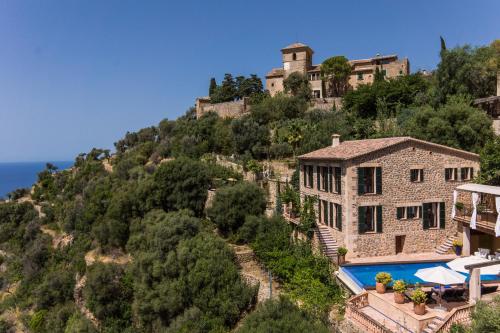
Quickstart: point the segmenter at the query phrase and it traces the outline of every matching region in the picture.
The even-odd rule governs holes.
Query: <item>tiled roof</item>
[[[372,139],[346,141],[342,142],[337,146],[334,147],[330,146],[299,156],[298,159],[322,159],[349,160],[364,155],[392,146],[405,142],[410,141],[417,143],[421,143],[432,146],[444,148],[453,152],[458,153],[467,154],[473,157],[478,157],[478,155],[473,153],[433,143],[409,137],[392,137],[388,138]]]
[[[289,49],[302,48],[304,47],[308,48],[310,47],[302,43],[298,42],[299,43],[294,43],[289,45],[282,49],[283,50]]]
[[[280,68],[274,68],[266,74],[266,77],[270,77],[283,76],[284,74],[284,69]]]

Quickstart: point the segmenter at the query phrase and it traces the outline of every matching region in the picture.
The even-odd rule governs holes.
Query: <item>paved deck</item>
[[[439,261],[441,260],[446,261],[454,259],[458,257],[454,254],[449,254],[441,255],[434,252],[427,253],[420,253],[408,254],[402,253],[395,255],[384,256],[368,257],[362,257],[358,258],[350,257],[346,258],[346,263],[353,264],[361,264],[382,263],[405,262],[433,261]]]

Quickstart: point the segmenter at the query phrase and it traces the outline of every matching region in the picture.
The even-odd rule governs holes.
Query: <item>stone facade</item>
[[[293,72],[298,72],[307,76],[310,83],[314,98],[322,98],[326,96],[323,82],[320,75],[321,69],[321,65],[312,65],[312,59],[314,52],[309,46],[301,43],[295,43],[282,49],[282,67],[272,69],[266,76],[266,88],[269,92],[271,96],[284,91],[283,81]],[[397,55],[387,55],[385,56],[377,55],[372,58],[351,60],[349,61],[352,67],[352,73],[349,79],[349,84],[352,89],[356,89],[361,84],[369,84],[374,82],[374,75],[377,67],[383,73],[386,78],[393,78],[410,73],[410,67],[409,60],[406,58],[399,60]]]
[[[316,196],[321,200],[338,204],[342,207],[341,231],[335,225],[329,229],[339,245],[347,247],[351,256],[376,256],[397,254],[396,236],[404,236],[404,240],[399,239],[399,252],[406,253],[431,252],[448,237],[457,233],[457,225],[451,221],[452,194],[455,187],[468,180],[445,181],[445,168],[458,168],[458,175],[461,168],[472,167],[475,174],[479,169],[479,157],[474,154],[409,138],[365,154],[352,157],[329,159],[328,155],[311,158],[306,155],[299,157],[301,168],[301,196]],[[332,193],[318,190],[317,177],[317,166],[341,167],[341,193]],[[358,168],[381,168],[381,194],[358,194]],[[362,206],[381,206],[381,232],[371,232],[359,233],[358,209]],[[438,207],[444,202],[444,227],[439,222],[436,227],[424,229],[423,222],[423,205],[427,203],[437,203]],[[406,207],[409,206],[420,207],[420,217],[405,219],[397,219],[397,207]],[[304,165],[313,165],[313,187],[304,187]],[[422,169],[424,177],[422,182],[411,182],[410,177],[410,169]],[[363,145],[372,140],[361,140]]]
[[[209,97],[205,97],[196,99],[196,117],[199,118],[204,114],[209,112],[213,112],[217,113],[220,117],[225,118],[232,118],[239,117],[249,112],[250,112],[250,106],[248,103],[248,98],[244,98],[240,100],[229,102],[220,103],[212,104]]]

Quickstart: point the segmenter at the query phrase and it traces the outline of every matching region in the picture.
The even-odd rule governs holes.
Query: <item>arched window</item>
[[[294,61],[298,59],[297,58],[296,53],[293,53],[293,59]]]

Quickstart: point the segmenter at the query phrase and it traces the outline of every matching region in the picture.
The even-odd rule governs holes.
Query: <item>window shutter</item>
[[[305,165],[303,165],[301,166],[301,170],[303,177],[303,186],[306,187],[306,177],[307,179],[306,169],[307,169]]]
[[[363,234],[365,231],[365,207],[358,207],[358,232],[359,234]]]
[[[360,167],[359,166],[357,170],[358,172],[358,195],[363,195],[364,193],[364,189],[365,173],[365,169]]]
[[[445,229],[445,216],[446,218],[445,211],[445,204],[446,203],[442,202],[439,204],[440,208],[440,229]]]
[[[321,170],[320,166],[318,166],[316,167],[317,179],[317,189],[320,190],[321,188],[321,182],[320,184],[321,176]]]
[[[334,204],[330,202],[329,205],[329,223],[330,227],[334,228]]]
[[[474,168],[470,168],[470,178],[473,179],[474,177]]]
[[[432,207],[430,203],[424,203],[422,206],[423,225],[423,229],[429,229],[430,225],[430,220],[429,209],[430,211]]]
[[[461,168],[460,170],[461,176],[461,180],[465,180],[467,177],[466,178],[467,169],[465,168]]]
[[[417,174],[416,176],[417,171],[415,169],[411,169],[410,172],[410,181],[413,182],[417,181]]]
[[[310,165],[308,167],[308,173],[309,183],[308,185],[311,189],[313,186],[313,167],[314,166]]]
[[[382,169],[381,167],[377,167],[376,170],[376,194],[382,194]]]
[[[397,219],[402,219],[403,215],[403,209],[405,208],[401,207],[397,207]]]
[[[336,223],[338,230],[342,231],[342,206],[337,204],[336,207]]]
[[[339,167],[335,167],[335,178],[336,192],[340,194],[341,194],[341,168]]]
[[[423,182],[424,180],[424,169],[422,169],[420,170],[421,176],[421,177],[420,181]]]
[[[318,223],[322,223],[322,200],[318,200]]]
[[[383,231],[382,224],[383,226],[382,219],[382,206],[377,206],[376,209],[376,213],[377,219],[376,223],[377,227],[377,233],[382,233]]]
[[[450,180],[450,173],[451,169],[447,168],[445,170],[445,179],[446,181]]]
[[[328,187],[327,191],[329,192],[333,192],[333,173],[332,167],[329,167],[328,170]]]

